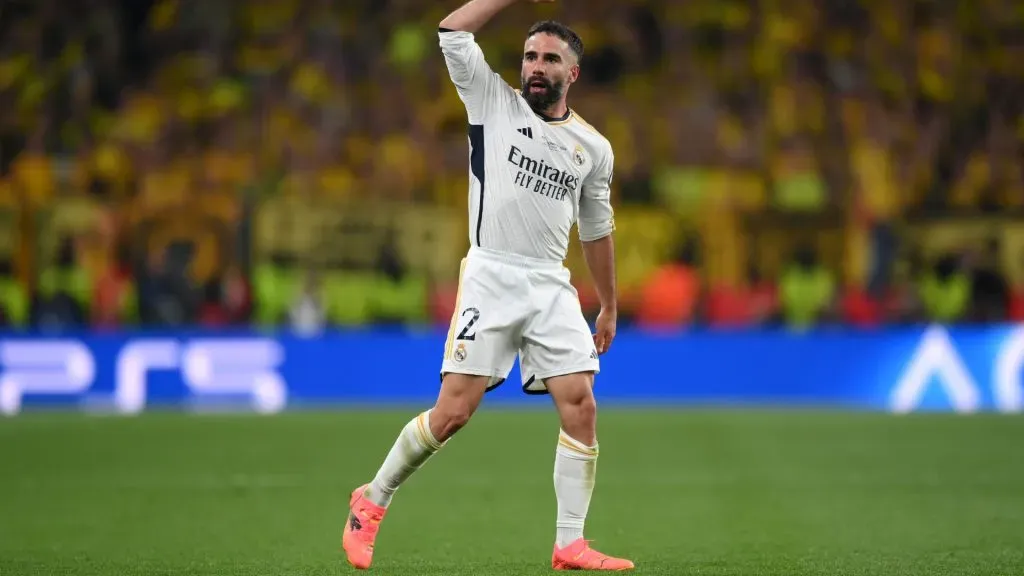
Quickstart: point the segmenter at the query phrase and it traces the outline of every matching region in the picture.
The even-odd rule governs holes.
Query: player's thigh
[[[523,340],[520,356],[524,391],[528,393],[544,393],[548,390],[547,381],[559,376],[581,373],[597,373],[600,369],[599,358],[594,345],[592,333],[583,315],[579,301],[574,290],[564,286],[553,286],[537,291],[543,301],[545,294],[550,294],[546,313],[534,316],[524,329]]]
[[[456,305],[446,341],[441,369],[442,375],[451,374],[485,377],[485,389],[493,388],[506,378],[514,363],[520,341],[523,312],[523,299],[509,296],[503,271],[498,266],[486,261],[478,261],[468,258],[463,263]]]

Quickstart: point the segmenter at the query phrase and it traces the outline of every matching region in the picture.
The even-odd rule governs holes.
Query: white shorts
[[[559,262],[546,261],[472,247],[461,266],[456,306],[445,346],[441,374],[454,373],[489,376],[488,392],[506,380],[518,353],[524,393],[547,394],[545,378],[585,371],[599,372],[599,362],[591,331],[583,315],[577,292],[570,282],[570,272]]]

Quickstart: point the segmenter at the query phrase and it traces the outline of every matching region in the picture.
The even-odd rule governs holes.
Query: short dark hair
[[[527,38],[531,37],[539,33],[546,33],[559,38],[567,43],[576,56],[578,62],[582,60],[584,53],[584,48],[583,41],[577,33],[567,26],[559,22],[551,20],[546,20],[535,23],[528,31]]]

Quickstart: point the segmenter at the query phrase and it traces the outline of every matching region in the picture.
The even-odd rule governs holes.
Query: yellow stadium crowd
[[[80,5],[38,0],[4,3],[0,51],[0,254],[5,268],[0,297],[11,325],[39,324],[44,319],[114,324],[285,322],[307,316],[329,324],[448,321],[452,283],[466,242],[467,156],[465,111],[446,75],[436,40],[436,24],[451,7],[442,2],[291,0],[98,0]],[[568,1],[510,11],[478,36],[492,66],[515,86],[524,31],[536,19],[555,18],[573,25],[586,42],[582,80],[571,92],[570,105],[610,139],[616,154],[615,201],[623,306],[639,321],[655,324],[788,322],[1000,319],[1011,317],[1024,254],[1024,120],[1024,4],[1010,0],[978,0],[971,3],[796,0],[690,0],[686,2],[623,0]],[[981,315],[986,293],[975,279],[982,259],[996,267],[1009,287],[1001,314]],[[568,264],[584,287],[587,276],[576,246]],[[952,256],[956,285],[937,271]]]

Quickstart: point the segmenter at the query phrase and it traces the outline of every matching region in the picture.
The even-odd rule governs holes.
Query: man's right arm
[[[447,16],[439,25],[442,30],[458,31],[475,33],[500,11],[520,0],[472,0]]]
[[[474,33],[499,12],[519,0],[472,0],[443,19],[439,26],[440,44],[450,76],[466,108],[470,124],[482,124],[496,102],[500,102],[504,91],[512,92],[510,88],[488,65],[481,49],[475,40]]]

